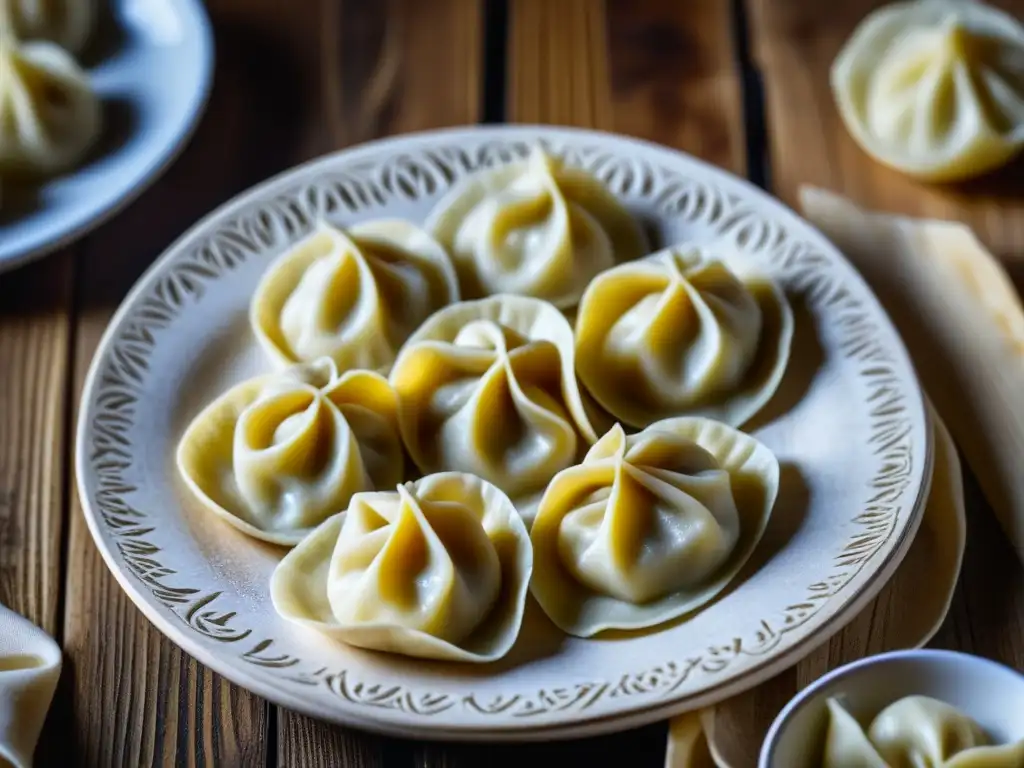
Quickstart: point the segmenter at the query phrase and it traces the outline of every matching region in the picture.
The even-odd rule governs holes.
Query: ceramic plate
[[[104,104],[105,131],[93,153],[73,171],[28,190],[5,190],[0,213],[0,272],[61,247],[94,228],[140,194],[155,180],[186,142],[203,111],[211,80],[214,43],[208,18],[200,0],[114,0],[106,5],[95,36],[81,60]]]
[[[461,129],[408,136],[357,147],[294,169],[229,202],[180,239],[140,280],[111,323],[94,360],[83,397],[76,466],[86,515],[99,548],[125,590],[152,622],[190,654],[238,684],[286,707],[341,723],[400,735],[452,739],[551,739],[627,728],[717,701],[746,689],[793,663],[851,619],[884,585],[914,538],[931,475],[930,433],[920,391],[900,338],[866,285],[829,242],[793,213],[750,185],[680,153],[627,138],[576,130],[518,126]],[[231,384],[270,367],[250,332],[246,309],[259,277],[275,255],[308,232],[319,216],[344,225],[383,214],[421,220],[449,185],[473,170],[523,157],[536,139],[567,161],[595,172],[647,226],[657,244],[725,237],[777,278],[794,304],[797,326],[792,360],[779,393],[748,428],[777,453],[782,465],[782,488],[767,532],[749,565],[725,593],[697,614],[657,631],[586,640],[563,637],[531,602],[519,641],[505,661],[484,667],[428,663],[348,648],[284,621],[272,610],[267,581],[282,552],[249,539],[196,506],[177,477],[173,454],[184,428],[201,407]]]

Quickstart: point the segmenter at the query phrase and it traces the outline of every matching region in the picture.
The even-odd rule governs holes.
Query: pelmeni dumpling
[[[620,261],[638,258],[648,250],[645,235],[629,213],[595,177],[579,169],[570,168],[538,147],[534,149],[529,159],[478,172],[456,185],[434,208],[427,225],[452,255],[465,299],[501,293],[527,295],[550,301],[560,308],[574,306],[590,278]]]
[[[459,299],[456,276],[446,251],[429,234],[409,222],[393,219],[363,222],[343,231],[323,222],[307,237],[277,258],[268,268],[254,294],[249,314],[258,340],[277,363],[286,364],[329,356],[342,371],[359,368],[387,372],[403,342],[432,312]]]
[[[504,492],[471,474],[437,473],[397,487],[397,491],[359,493],[353,497],[347,511],[328,519],[283,559],[272,575],[271,594],[276,610],[287,619],[303,624],[351,645],[425,658],[487,663],[505,655],[512,646],[521,626],[533,558],[525,525]]]
[[[597,276],[586,289],[576,315],[576,370],[588,393],[615,418],[637,428],[680,413],[708,416],[739,427],[767,402],[778,387],[788,361],[794,324],[792,311],[782,291],[772,281],[754,272],[729,251],[682,246],[663,250],[644,259],[615,267]]]
[[[74,54],[80,53],[90,38],[95,25],[97,10],[97,0],[0,0],[0,26],[8,25],[20,40],[43,40],[52,42]]]
[[[69,54],[55,44],[44,42],[18,43],[8,31],[0,30],[0,177],[32,177],[65,171],[81,161],[98,138],[102,127],[101,105],[91,87],[87,76]]]
[[[253,537],[279,544],[292,545],[326,518],[344,509],[354,493],[395,486],[404,476],[404,456],[397,424],[397,398],[384,377],[368,371],[351,371],[339,376],[334,362],[325,358],[239,383],[211,403],[190,424],[180,442],[177,455],[179,471],[192,492],[210,510]]]
[[[549,480],[556,472],[575,463],[596,436],[586,414],[574,374],[572,330],[564,316],[550,303],[529,297],[502,295],[456,304],[436,312],[406,343],[389,377],[400,401],[399,420],[404,441],[414,462],[425,474],[449,469],[473,473],[504,489],[527,519]]]
[[[841,116],[854,139],[874,158],[909,175],[937,181],[950,181],[978,175],[1006,162],[1024,144],[1024,27],[1007,14],[975,0],[920,0],[890,4],[870,14],[857,28],[832,65],[831,83]]]
[[[531,531],[535,561],[531,591],[552,622],[569,634],[588,637],[607,629],[635,629],[654,626],[699,608],[721,591],[743,566],[763,534],[779,488],[779,463],[772,451],[755,439],[725,424],[700,417],[680,417],[659,422],[630,436],[617,424],[592,447],[581,464],[556,474],[542,498]]]
[[[891,704],[876,715],[866,731],[835,697],[827,701],[829,717],[822,768],[915,768],[922,766],[937,768],[1021,768],[1024,764],[1024,741],[995,747],[986,733],[970,718],[944,702],[926,696],[907,696]]]

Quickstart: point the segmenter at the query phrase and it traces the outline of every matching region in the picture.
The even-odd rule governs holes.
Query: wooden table
[[[855,24],[875,3],[868,0],[509,0],[207,0],[216,30],[217,77],[208,110],[189,148],[159,182],[132,206],[89,237],[36,264],[0,277],[0,600],[44,627],[64,645],[67,663],[39,750],[39,765],[66,765],[57,753],[71,747],[77,764],[101,766],[431,766],[524,765],[541,755],[591,764],[654,768],[663,762],[665,725],[587,741],[503,748],[404,742],[328,726],[269,704],[210,673],[157,632],[120,590],[96,551],[80,511],[73,476],[73,434],[82,380],[104,327],[135,279],[180,234],[207,212],[256,182],[313,156],[379,136],[465,123],[508,121],[571,124],[621,132],[674,146],[750,178],[792,205],[799,183],[824,185],[875,208],[964,219],[1024,280],[1024,216],[1022,163],[990,179],[953,190],[920,186],[874,164],[853,145],[836,116],[827,83],[828,64]],[[961,583],[950,615],[935,645],[972,651],[1024,669],[1024,576],[971,479],[967,478],[970,538]],[[899,607],[885,591],[865,614],[795,669],[764,686],[755,705],[770,712],[825,669],[840,651],[875,652],[884,641],[886,618]],[[1024,18],[1024,0],[999,2]]]

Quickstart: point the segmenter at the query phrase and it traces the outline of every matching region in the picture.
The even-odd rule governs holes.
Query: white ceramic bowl
[[[818,768],[828,721],[826,700],[842,693],[845,707],[858,719],[867,719],[897,699],[913,694],[929,696],[946,702],[972,718],[989,733],[997,744],[1024,739],[1024,674],[987,659],[957,652],[937,650],[908,650],[876,655],[839,668],[819,679],[799,693],[780,713],[770,728],[760,754],[759,768]]]

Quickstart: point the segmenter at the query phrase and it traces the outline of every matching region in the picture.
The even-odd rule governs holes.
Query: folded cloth
[[[32,764],[33,753],[55,691],[62,664],[61,649],[51,637],[26,619],[0,604],[0,767],[9,765],[15,768],[29,768]]]

